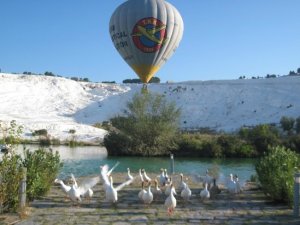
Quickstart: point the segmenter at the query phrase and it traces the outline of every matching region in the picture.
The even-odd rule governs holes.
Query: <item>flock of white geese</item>
[[[177,203],[176,197],[178,192],[184,201],[188,201],[192,197],[192,192],[188,184],[187,179],[184,179],[182,172],[178,181],[179,182],[174,182],[171,175],[170,177],[167,173],[167,169],[161,169],[161,173],[153,179],[149,177],[144,169],[139,169],[139,175],[135,177],[131,175],[129,167],[127,169],[127,173],[124,179],[125,181],[117,186],[114,186],[113,182],[112,171],[118,166],[119,162],[118,161],[110,170],[108,165],[100,166],[100,176],[84,179],[79,186],[73,174],[71,174],[71,185],[67,185],[61,179],[55,179],[55,183],[60,184],[63,191],[68,198],[75,203],[79,203],[82,202],[82,198],[91,199],[93,195],[93,191],[92,189],[97,183],[101,182],[103,186],[103,190],[105,191],[105,198],[107,202],[114,203],[118,202],[118,191],[119,191],[126,186],[131,184],[134,180],[139,179],[141,183],[141,189],[137,194],[137,198],[145,204],[151,204],[154,199],[166,197],[164,204],[167,209],[168,214],[171,215],[176,207]],[[208,169],[204,176],[194,175],[193,178],[195,182],[201,182],[204,186],[199,195],[203,201],[214,197],[222,191],[220,189],[216,183],[216,179],[209,175]],[[231,173],[229,178],[225,180],[224,185],[230,194],[236,194],[240,193],[242,189],[236,174],[234,177]],[[152,188],[152,183],[154,184],[154,188]]]

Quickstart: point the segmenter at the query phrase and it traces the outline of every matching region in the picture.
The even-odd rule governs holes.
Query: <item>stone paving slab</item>
[[[116,205],[105,202],[104,193],[102,185],[98,184],[94,189],[94,195],[91,202],[84,202],[78,206],[74,206],[72,202],[64,199],[64,195],[59,186],[53,185],[51,190],[45,198],[31,202],[28,208],[29,214],[27,218],[21,221],[14,223],[12,220],[10,224],[26,225],[73,224],[84,224],[131,225],[153,224],[163,225],[176,224],[180,225],[191,224],[282,224],[300,224],[300,218],[293,217],[293,210],[282,204],[274,204],[267,199],[262,192],[249,182],[241,194],[232,196],[224,190],[214,199],[203,202],[200,199],[199,194],[203,186],[193,182],[189,178],[189,185],[192,191],[193,195],[189,202],[184,202],[177,194],[177,206],[173,215],[168,216],[164,203],[166,196],[156,199],[149,207],[139,201],[137,196],[140,189],[140,182],[136,181],[131,185],[126,187],[119,192],[119,201]],[[113,174],[116,184],[122,182],[125,174]],[[0,225],[9,223],[1,220],[0,216]]]

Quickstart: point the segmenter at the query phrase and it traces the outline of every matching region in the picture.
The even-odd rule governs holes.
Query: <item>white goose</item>
[[[205,185],[205,182],[207,184],[209,188],[210,188],[210,187],[213,182],[213,177],[209,175],[209,172],[207,168],[206,173],[206,174],[203,181],[203,185]]]
[[[133,177],[130,172],[130,170],[128,167],[127,170],[126,181],[134,179],[133,178]]]
[[[151,182],[148,186],[148,188],[146,192],[142,195],[142,199],[145,204],[150,204],[153,200],[153,193],[151,191]]]
[[[165,195],[169,196],[168,195],[170,194],[172,187],[174,188],[171,177],[169,180],[169,183],[165,185],[166,189],[165,187]]]
[[[165,179],[166,181],[164,182],[169,182],[169,177],[167,173],[167,169],[164,169]]]
[[[68,197],[74,202],[78,203],[82,201],[81,198],[81,194],[80,190],[76,187],[75,188],[75,184],[73,184],[67,194],[68,194]]]
[[[139,169],[139,175],[141,182],[144,182],[143,174],[142,173],[142,169]]]
[[[210,187],[210,186],[213,182],[213,177],[209,175],[209,171],[207,170],[206,169],[206,174],[203,176],[204,175],[192,174],[192,180],[193,178],[194,182],[201,183],[203,184],[203,187],[205,187],[205,183],[207,183],[209,187]]]
[[[177,204],[176,198],[173,196],[176,195],[176,192],[174,187],[172,183],[171,185],[171,190],[169,195],[165,201],[164,205],[167,207],[168,215],[171,215],[174,211],[175,208]]]
[[[180,193],[186,186],[186,184],[183,180],[183,175],[184,174],[180,173],[180,178],[179,189]]]
[[[106,188],[110,186],[110,182],[108,178],[111,174],[114,169],[119,165],[119,162],[117,162],[109,171],[109,167],[108,165],[100,166],[100,180],[102,181],[104,190],[106,190]]]
[[[60,184],[61,186],[61,188],[66,195],[71,188],[71,186],[65,184],[62,180],[58,179],[55,179],[54,183]]]
[[[237,187],[236,183],[233,178],[233,176],[234,175],[230,174],[230,178],[227,183],[227,188],[228,192],[232,194],[236,194],[237,192]]]
[[[54,183],[60,184],[61,188],[63,191],[65,195],[64,199],[65,197],[65,201],[66,200],[68,196],[68,192],[70,191],[71,187],[71,186],[65,184],[62,180],[58,179],[55,179]]]
[[[202,200],[205,200],[210,198],[210,193],[207,188],[208,186],[207,182],[206,184],[205,182],[205,187],[202,191],[201,189],[200,196]]]
[[[73,202],[81,202],[81,196],[84,196],[89,189],[90,189],[98,183],[100,179],[99,178],[98,176],[93,178],[88,178],[84,180],[80,186],[78,186],[76,180],[71,182],[73,183],[72,186],[65,185],[63,182],[63,181],[56,179],[55,182],[61,184],[62,189]],[[73,181],[73,177],[74,177],[73,175],[72,179]]]
[[[241,193],[242,191],[238,176],[236,174],[235,177],[236,189],[236,193]]]
[[[160,169],[161,173],[159,176],[159,182],[161,187],[165,185],[166,181],[165,173],[163,168]]]
[[[78,186],[76,181],[76,186],[74,182],[74,184],[69,192],[69,196],[74,202],[74,199],[78,199],[80,202],[81,200],[81,197],[85,197],[88,198],[89,201],[93,194],[92,188],[100,181],[99,175],[95,177],[89,178],[84,179]],[[78,198],[78,193],[80,197],[80,198]]]
[[[146,181],[147,183],[151,182],[151,178],[147,175],[145,169],[142,169],[142,174],[145,182]]]
[[[106,197],[106,201],[113,203],[116,203],[118,200],[118,191],[119,191],[124,187],[127,185],[128,185],[133,182],[134,178],[131,180],[129,180],[121,184],[115,188],[113,185],[113,179],[111,175],[110,177],[110,186],[106,188],[106,193],[105,191]]]
[[[155,197],[155,198],[161,196],[162,195],[162,191],[158,186],[158,182],[156,179],[154,180],[155,186],[152,192],[153,192],[153,193]]]
[[[83,197],[87,199],[89,202],[92,197],[93,195],[93,190],[90,188],[88,188],[86,192],[81,194],[81,197]],[[76,180],[75,176],[71,173],[71,177],[75,188],[78,189],[79,187]],[[83,184],[90,182],[93,182],[89,179],[88,181],[87,179],[83,181]],[[96,178],[95,179],[94,177],[95,181],[93,181],[98,183],[99,180],[100,182],[100,179]],[[84,189],[81,190],[84,191]]]
[[[143,201],[143,196],[146,192],[146,190],[144,188],[144,181],[141,182],[142,188],[139,192],[138,194],[138,198],[142,201]]]
[[[189,188],[187,183],[184,183],[184,187],[182,191],[181,192],[181,197],[186,201],[188,201],[192,194],[191,190],[189,189],[191,188]]]

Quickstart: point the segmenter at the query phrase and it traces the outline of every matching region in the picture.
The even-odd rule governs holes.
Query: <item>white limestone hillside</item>
[[[95,128],[91,125],[97,122],[108,121],[111,117],[121,114],[126,104],[136,92],[140,93],[141,85],[108,84],[94,83],[82,83],[63,78],[27,75],[16,75],[0,73],[0,120],[7,123],[14,120],[25,127],[24,137],[30,139],[32,131],[39,129],[47,129],[51,137],[66,140],[71,139],[70,129],[76,130],[76,140],[98,143],[102,140],[106,132],[104,130]],[[165,95],[171,101],[175,101],[182,111],[181,120],[181,129],[196,129],[202,127],[209,127],[213,129],[232,132],[244,125],[249,126],[265,123],[278,123],[282,116],[296,117],[300,116],[300,76],[263,79],[210,81],[195,81],[167,84],[150,84],[148,89]]]

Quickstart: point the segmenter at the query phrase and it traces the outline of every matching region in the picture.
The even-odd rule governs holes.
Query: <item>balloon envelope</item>
[[[183,33],[183,20],[176,8],[169,3],[163,0],[128,0],[119,6],[115,11],[111,17],[109,27],[110,35],[115,47],[123,58],[131,67],[141,79],[143,83],[147,83],[153,76],[173,54],[181,41]]]

